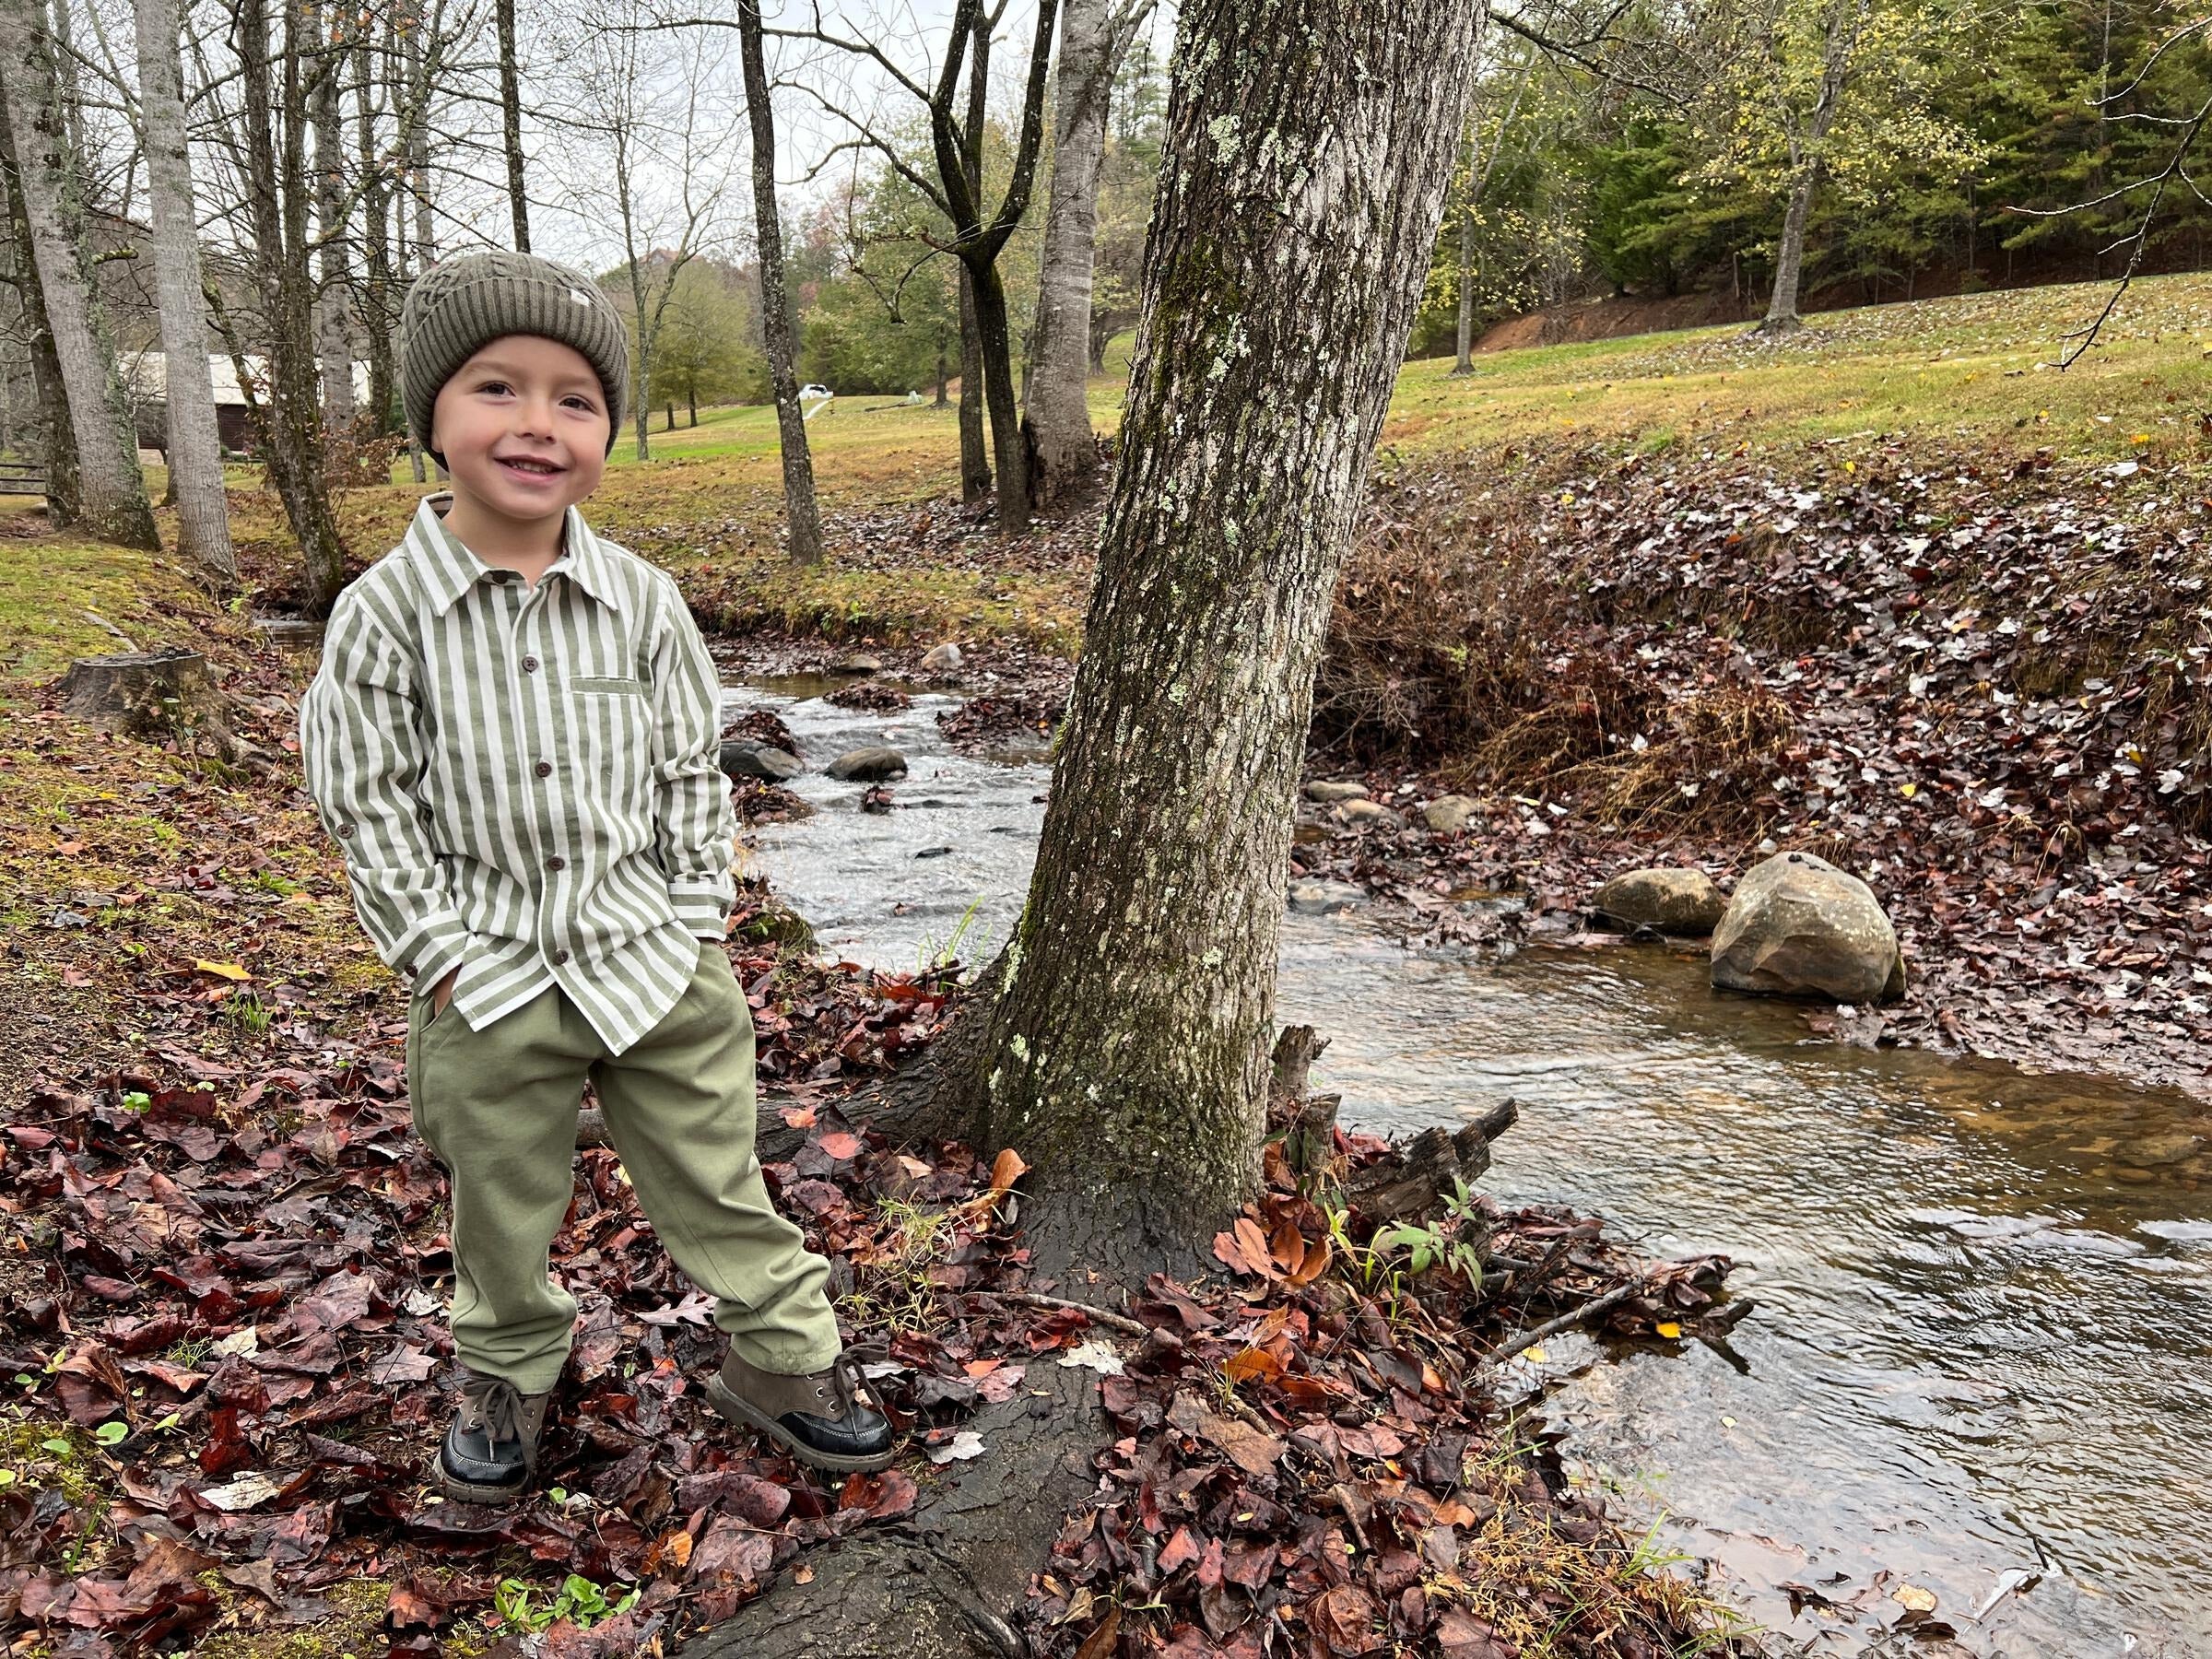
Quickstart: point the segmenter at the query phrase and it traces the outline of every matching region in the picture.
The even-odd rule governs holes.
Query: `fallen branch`
[[[1583,1324],[1628,1300],[1644,1289],[1642,1282],[1639,1280],[1621,1285],[1571,1311],[1519,1334],[1510,1342],[1494,1350],[1486,1359],[1486,1371],[1494,1372],[1517,1355],[1553,1335]]]
[[[1151,1328],[1130,1317],[1082,1302],[1036,1292],[1015,1290],[994,1290],[987,1293],[1001,1300],[1047,1311],[1068,1310],[1083,1312],[1093,1323],[1109,1329],[1139,1337],[1151,1335]]]

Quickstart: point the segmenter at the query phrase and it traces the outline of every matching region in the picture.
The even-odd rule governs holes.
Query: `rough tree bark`
[[[765,64],[763,18],[759,0],[739,0],[738,23],[752,150],[751,159],[762,308],[762,328],[776,406],[789,537],[788,558],[795,565],[818,565],[824,555],[806,429],[797,393],[795,334],[787,288],[775,173],[776,157],[773,113]]]
[[[1051,506],[1082,493],[1097,473],[1099,453],[1086,398],[1099,190],[1113,80],[1131,37],[1151,8],[1147,0],[1067,0],[1062,11],[1060,61],[1056,78],[1054,157],[1041,256],[1037,316],[1025,407],[1032,502]]]
[[[52,38],[41,0],[0,0],[0,57],[7,88],[6,108],[24,210],[24,226],[53,346],[77,463],[77,520],[95,535],[119,545],[158,549],[159,540],[137,462],[135,431],[86,253],[80,160],[68,144]]]
[[[316,53],[310,71],[309,106],[314,137],[316,234],[320,255],[320,282],[313,305],[322,393],[322,417],[326,439],[335,445],[347,446],[357,413],[353,377],[352,287],[347,225],[349,203],[340,98],[342,66],[347,54],[339,17],[327,6],[317,6],[307,14]]]
[[[531,252],[521,128],[521,106],[516,37],[515,0],[496,0],[496,26],[502,124],[502,142],[514,246],[518,252]]]
[[[1110,1271],[1185,1265],[1252,1171],[1271,1070],[1267,1034],[1295,779],[1322,626],[1427,265],[1474,56],[1472,18],[1453,0],[1184,0],[1124,453],[1116,470],[1082,667],[1030,905],[1016,940],[970,996],[1006,1016],[986,1029],[964,1021],[943,1040],[993,1069],[983,1123],[1014,1137],[1044,1182],[1023,1211],[1049,1252]],[[910,1524],[853,1536],[693,1644],[705,1659],[847,1659],[866,1653],[1005,1659],[1029,1652],[1004,1615],[1049,1549],[1067,1506],[1090,1489],[1099,1426],[1091,1372],[1053,1365],[1030,1373],[1042,1396],[987,1409],[973,1425],[990,1450],[984,1462],[935,1475]],[[1161,1207],[1133,1217],[1117,1196],[1124,1183]],[[1131,1253],[1129,1221],[1158,1249]]]
[[[1475,55],[1477,16],[1448,0],[1376,7],[1356,0],[1202,0],[1182,9],[1161,178],[1145,263],[1143,313],[1087,630],[1029,900],[1007,953],[969,1129],[979,1146],[1017,1146],[1036,1167],[1033,1239],[1047,1270],[1189,1266],[1253,1185],[1267,1084],[1274,989],[1293,802],[1325,618],[1441,216]]]
[[[271,59],[266,0],[241,0],[233,13],[247,152],[246,206],[256,253],[252,264],[265,335],[266,399],[261,406],[261,434],[269,474],[306,563],[306,600],[312,610],[327,609],[343,583],[344,546],[331,506],[324,460],[320,378],[313,347],[315,287],[311,269],[306,92],[301,72],[308,29],[300,0],[287,0],[283,53]]]
[[[12,272],[23,307],[23,323],[43,437],[41,455],[46,484],[46,503],[50,520],[58,526],[75,523],[82,509],[74,430],[67,417],[61,371],[37,278],[29,240],[27,210],[6,106],[6,88],[0,85],[0,170],[5,170]]]
[[[1453,376],[1469,375],[1474,371],[1471,358],[1474,310],[1474,271],[1476,242],[1475,203],[1472,187],[1460,205],[1457,247],[1457,278],[1456,355]]]
[[[179,513],[179,550],[224,588],[235,583],[238,571],[229,527],[218,429],[212,387],[196,215],[186,148],[187,129],[179,41],[182,23],[176,0],[137,0],[135,7],[140,99],[153,232],[153,258],[164,360],[171,486]]]

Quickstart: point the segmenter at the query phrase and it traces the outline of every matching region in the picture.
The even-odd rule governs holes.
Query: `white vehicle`
[[[797,395],[802,400],[830,399],[834,394],[827,386],[818,383],[809,383],[799,388]]]

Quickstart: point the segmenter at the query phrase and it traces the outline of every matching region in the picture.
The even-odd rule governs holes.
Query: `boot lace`
[[[839,1421],[853,1416],[856,1407],[864,1402],[887,1419],[891,1415],[871,1380],[863,1372],[862,1364],[888,1360],[888,1347],[881,1341],[853,1345],[844,1349],[832,1363],[830,1373],[830,1391],[838,1407]]]
[[[464,1384],[464,1400],[475,1421],[484,1427],[492,1444],[520,1441],[523,1437],[524,1400],[517,1388],[510,1382],[502,1378],[472,1376]]]

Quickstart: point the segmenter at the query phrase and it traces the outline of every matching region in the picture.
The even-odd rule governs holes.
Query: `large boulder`
[[[1653,867],[1630,870],[1608,879],[1592,898],[1590,908],[1600,916],[1631,931],[1645,929],[1670,935],[1696,937],[1711,934],[1720,923],[1727,906],[1727,899],[1707,873],[1698,869]]]
[[[905,759],[898,750],[885,747],[867,747],[847,752],[832,760],[825,770],[830,777],[843,781],[886,781],[905,777],[908,770]]]
[[[1350,884],[1326,880],[1293,882],[1288,888],[1288,898],[1289,910],[1301,914],[1323,915],[1337,913],[1359,906],[1366,901],[1367,894],[1363,888]]]
[[[1846,1003],[1867,1004],[1894,999],[1905,989],[1903,965],[1893,926],[1866,884],[1812,853],[1794,851],[1761,861],[1741,878],[1713,935],[1711,949],[1711,983],[1719,988],[1775,994],[1818,995]]]
[[[957,670],[962,665],[963,656],[958,643],[947,641],[932,649],[921,659],[920,669],[926,673],[949,673]]]
[[[747,738],[724,739],[720,746],[719,762],[722,771],[731,778],[749,777],[784,783],[805,771],[802,762],[786,751]]]

